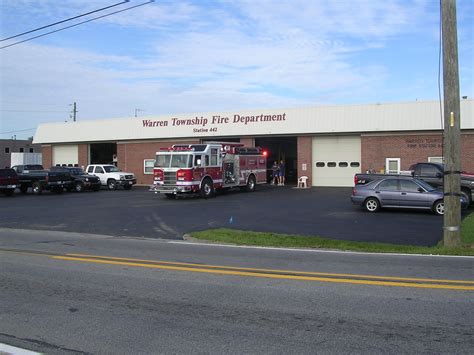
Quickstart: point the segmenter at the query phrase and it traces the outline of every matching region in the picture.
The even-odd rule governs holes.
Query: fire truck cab
[[[239,143],[214,142],[210,143],[183,145],[176,145],[156,153],[156,157],[154,169],[154,183],[149,190],[156,193],[163,193],[169,198],[174,198],[181,194],[199,193],[205,198],[213,197],[215,190],[235,187],[239,187],[248,191],[254,191],[257,184],[266,183],[266,154],[259,147],[245,147]]]

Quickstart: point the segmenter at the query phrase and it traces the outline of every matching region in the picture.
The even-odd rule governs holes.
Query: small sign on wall
[[[304,163],[302,165],[302,171],[306,171],[307,169],[307,165],[308,164]]]

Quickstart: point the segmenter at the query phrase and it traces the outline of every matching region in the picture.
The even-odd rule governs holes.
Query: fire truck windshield
[[[190,154],[157,154],[156,158],[155,167],[168,168],[188,168],[192,167],[192,159]]]

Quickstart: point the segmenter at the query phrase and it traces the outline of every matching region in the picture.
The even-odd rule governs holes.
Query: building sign
[[[154,120],[146,119],[142,120],[142,128],[174,127],[183,126],[192,128],[192,132],[195,133],[218,132],[219,127],[234,125],[246,126],[268,124],[281,121],[286,121],[286,113],[280,114],[272,114],[268,115],[264,114],[254,115],[243,115],[235,114],[231,116],[225,116],[215,115],[208,117],[203,116],[191,118],[176,118],[176,117],[165,120]]]
[[[415,149],[426,148],[442,148],[442,144],[441,139],[440,137],[408,137],[410,138],[405,138],[405,141],[407,145],[407,148]]]

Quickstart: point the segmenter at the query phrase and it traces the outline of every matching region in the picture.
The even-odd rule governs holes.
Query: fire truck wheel
[[[248,179],[246,187],[246,191],[251,192],[255,191],[256,185],[255,177],[252,174]]]
[[[205,198],[206,199],[212,197],[214,193],[213,185],[211,180],[210,179],[206,179],[202,182],[201,189],[201,196]]]
[[[176,195],[171,193],[166,193],[165,195],[167,199],[175,199],[176,197]]]

